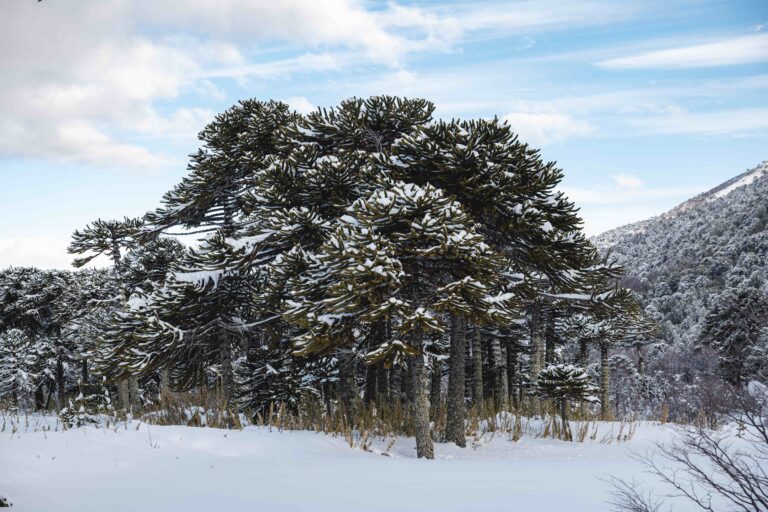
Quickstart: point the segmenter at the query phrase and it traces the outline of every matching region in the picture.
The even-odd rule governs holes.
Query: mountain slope
[[[593,242],[603,251],[608,252],[627,268],[625,285],[637,291],[645,302],[647,311],[662,324],[667,339],[673,342],[691,342],[698,338],[706,313],[725,291],[745,286],[765,289],[768,281],[768,160],[759,165],[657,217],[611,230],[593,238]]]

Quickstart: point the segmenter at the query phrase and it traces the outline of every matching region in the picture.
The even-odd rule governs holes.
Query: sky
[[[357,0],[90,0],[0,0],[0,269],[9,265],[68,268],[72,259],[65,251],[72,231],[94,220],[138,216],[158,206],[162,195],[185,176],[188,156],[199,147],[196,135],[214,116],[243,98],[281,99],[300,112],[337,104],[341,99],[382,94],[422,97],[434,102],[439,118],[504,118],[523,140],[539,148],[545,161],[556,161],[565,174],[561,189],[579,206],[589,235],[656,215],[768,159],[768,1],[710,0],[559,0],[378,2]]]

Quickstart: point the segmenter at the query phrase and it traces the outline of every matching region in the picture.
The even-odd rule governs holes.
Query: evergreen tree
[[[20,329],[12,329],[0,333],[0,399],[10,399],[16,405],[23,406],[28,403],[39,382],[37,358],[31,346],[31,341]]]
[[[564,431],[570,436],[568,425],[567,413],[569,400],[592,402],[599,401],[595,395],[597,388],[590,383],[590,379],[584,368],[568,364],[559,364],[546,366],[536,377],[535,392],[542,398],[556,400],[559,404]]]
[[[728,290],[719,297],[706,317],[700,339],[701,345],[713,348],[718,356],[725,378],[739,386],[754,375],[747,373],[747,363],[754,350],[760,350],[761,332],[764,326],[768,325],[768,298],[764,292],[757,288],[749,287],[742,287],[734,290]]]

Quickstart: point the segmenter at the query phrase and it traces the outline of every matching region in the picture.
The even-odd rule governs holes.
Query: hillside
[[[625,285],[638,292],[644,301],[648,312],[662,324],[667,341],[688,343],[698,339],[706,314],[726,292],[744,287],[764,289],[768,278],[768,160],[657,217],[611,230],[592,239],[602,251],[608,252],[627,268]]]

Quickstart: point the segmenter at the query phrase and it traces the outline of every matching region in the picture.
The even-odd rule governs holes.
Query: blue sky
[[[563,188],[580,207],[589,234],[658,214],[768,158],[768,3],[764,1],[632,1],[568,0],[449,2],[373,2],[349,0],[160,0],[152,3],[129,0],[84,0],[76,2],[0,0],[0,265],[68,266],[65,248],[71,231],[94,219],[140,215],[158,204],[159,198],[185,174],[186,156],[197,148],[196,132],[216,114],[242,98],[282,99],[301,111],[335,104],[344,97],[389,94],[424,97],[436,103],[438,117],[503,117],[548,160],[555,160],[565,172]]]

